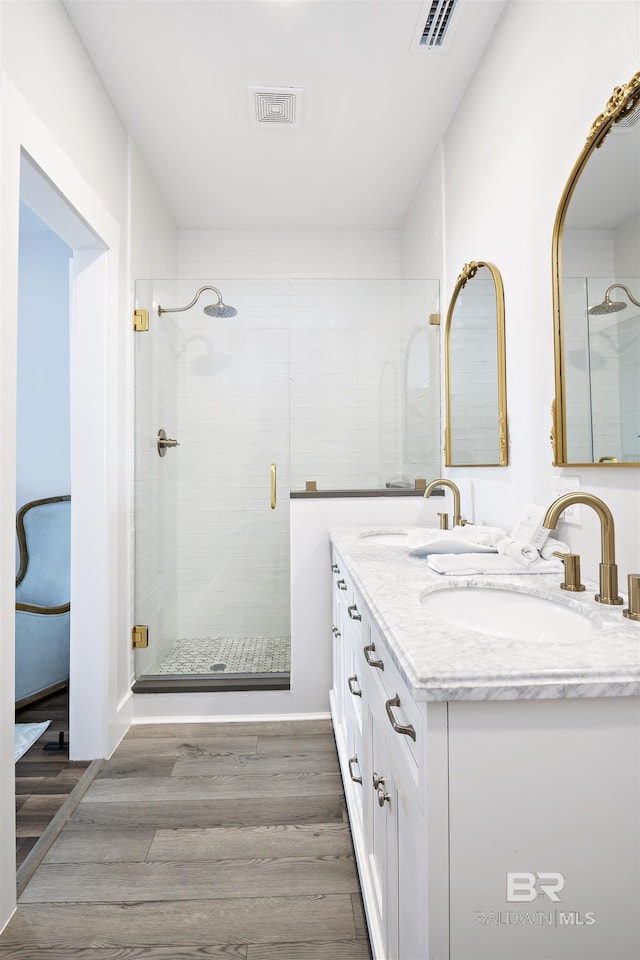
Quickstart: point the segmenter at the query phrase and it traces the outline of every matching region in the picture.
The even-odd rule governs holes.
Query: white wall
[[[257,279],[308,277],[349,278],[396,278],[400,276],[400,251],[398,230],[350,230],[338,231],[316,230],[208,230],[182,229],[179,233],[179,277],[184,278],[214,277]],[[417,277],[431,276],[418,272]]]
[[[463,478],[475,505],[475,519],[511,526],[524,502],[550,503],[553,498],[552,478],[560,473],[579,476],[583,488],[601,497],[611,506],[617,525],[617,552],[623,586],[626,573],[640,571],[640,471],[636,468],[553,469],[549,439],[554,388],[551,247],[554,218],[563,188],[591,125],[617,84],[629,81],[640,63],[640,5],[634,2],[565,2],[561,0],[513,0],[506,8],[490,46],[444,139],[444,217],[443,314],[462,264],[477,258],[494,262],[502,273],[505,292],[510,467],[502,468],[451,469],[448,474],[457,481]],[[599,526],[594,513],[585,507],[580,528],[561,525],[560,533],[582,555],[584,575],[596,579],[599,556]],[[419,193],[426,225],[433,214]]]
[[[126,728],[131,707],[128,686],[131,656],[128,638],[131,621],[129,500],[131,463],[128,439],[132,334],[130,330],[127,266],[134,272],[145,254],[145,268],[157,276],[165,269],[176,272],[175,231],[168,216],[148,207],[157,202],[150,187],[140,196],[140,173],[129,190],[130,157],[127,135],[59,1],[43,2],[4,2],[0,4],[0,313],[0,444],[4,466],[0,474],[0,890],[0,929],[15,906],[15,858],[13,762],[14,576],[15,470],[10,468],[16,457],[16,410],[18,243],[21,149],[25,150],[102,241],[76,255],[75,309],[84,312],[84,324],[77,323],[71,340],[76,376],[72,413],[78,431],[72,481],[81,495],[75,501],[79,542],[93,544],[91,562],[77,572],[77,582],[93,607],[98,642],[82,656],[92,655],[88,691],[100,688],[97,698],[79,706],[81,715],[71,720],[89,732],[100,752],[108,753]]]

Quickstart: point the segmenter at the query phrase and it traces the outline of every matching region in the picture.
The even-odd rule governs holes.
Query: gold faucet
[[[552,530],[556,528],[560,515],[566,508],[576,504],[582,504],[591,507],[599,517],[601,525],[601,560],[599,568],[599,593],[594,596],[597,602],[613,605],[623,604],[623,598],[618,595],[617,566],[615,560],[615,542],[614,521],[610,510],[601,499],[590,493],[573,492],[561,496],[552,503],[548,509],[543,523],[544,527]]]
[[[453,526],[463,525],[460,513],[460,491],[454,482],[444,478],[440,478],[429,483],[424,492],[424,497],[428,498],[435,489],[439,487],[448,487],[453,493],[454,510],[453,519]],[[442,525],[442,515],[441,517],[441,527]]]

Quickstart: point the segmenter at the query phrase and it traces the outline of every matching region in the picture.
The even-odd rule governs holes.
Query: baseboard
[[[271,714],[207,715],[196,716],[192,715],[181,716],[133,717],[132,725],[180,724],[219,723],[272,722],[330,720],[330,712],[316,713]]]

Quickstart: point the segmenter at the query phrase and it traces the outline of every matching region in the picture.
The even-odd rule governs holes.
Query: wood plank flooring
[[[65,742],[69,737],[69,713],[68,690],[66,689],[16,711],[15,720],[21,723],[51,721],[50,725],[42,736],[15,765],[16,787],[16,855],[18,868],[23,863],[88,766],[88,762],[69,762],[68,750],[43,751],[43,744],[58,741],[59,732],[65,732]]]
[[[334,741],[329,721],[138,726],[131,729],[110,761],[104,765],[21,896],[18,909],[0,939],[0,960],[86,960],[187,960],[210,957],[243,960],[369,960],[370,953]]]

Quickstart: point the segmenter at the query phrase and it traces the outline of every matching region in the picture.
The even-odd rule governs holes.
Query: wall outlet
[[[552,490],[556,498],[568,493],[581,491],[580,477],[562,476],[557,476],[552,479]],[[569,524],[580,526],[582,521],[581,514],[582,508],[580,504],[574,504],[563,511],[560,517],[561,520]]]

